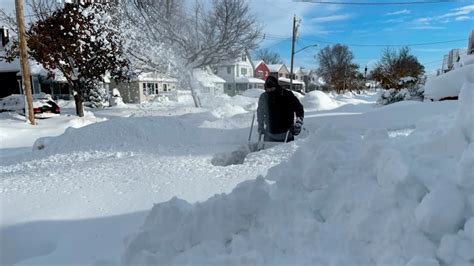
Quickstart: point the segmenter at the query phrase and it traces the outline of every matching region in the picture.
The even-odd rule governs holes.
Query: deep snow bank
[[[312,91],[306,94],[301,100],[302,104],[307,111],[317,111],[333,109],[338,107],[339,105],[325,93],[321,91]]]
[[[439,100],[446,97],[453,97],[458,96],[464,83],[474,83],[474,64],[467,64],[462,67],[454,69],[450,71],[439,76],[430,76],[427,80],[425,86],[425,90],[424,94],[426,99]]]
[[[139,232],[129,237],[123,259],[124,265],[279,265],[438,265],[442,263],[449,265],[468,265],[474,261],[474,193],[473,178],[474,153],[473,84],[465,85],[460,96],[461,104],[455,119],[448,115],[420,123],[414,133],[402,139],[389,138],[386,131],[369,130],[362,136],[344,132],[333,128],[324,128],[304,141],[289,161],[270,169],[267,178],[276,181],[272,186],[262,178],[240,184],[228,195],[217,195],[202,203],[192,204],[176,199],[154,206]]]

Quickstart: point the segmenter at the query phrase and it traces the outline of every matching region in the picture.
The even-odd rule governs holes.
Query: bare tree
[[[60,1],[54,0],[26,0],[25,2],[27,9],[30,14],[27,18],[29,24],[33,23],[39,20],[44,20],[48,17],[55,11],[63,6]],[[17,27],[15,14],[9,13],[4,9],[0,7],[0,23],[11,31],[17,33]]]
[[[326,47],[317,54],[317,58],[319,62],[319,67],[317,71],[318,75],[320,75],[328,85],[329,89],[334,90],[339,93],[343,90],[350,90],[355,89],[356,84],[358,84],[357,79],[359,65],[353,63],[354,56],[347,46],[340,44],[334,44],[336,45]]]
[[[261,60],[262,60],[267,64],[282,64],[283,62],[279,54],[270,50],[271,49],[265,48],[264,49],[260,49],[255,52],[255,58]]]
[[[187,73],[185,83],[191,88],[196,107],[200,105],[196,95],[195,87],[198,85],[193,81],[192,70],[195,68],[218,64],[230,59],[238,58],[247,49],[252,49],[256,47],[256,43],[260,32],[260,28],[251,14],[247,2],[240,0],[214,0],[210,6],[207,2],[196,1],[188,4],[185,0],[130,0],[123,5],[125,13],[134,27],[141,29],[139,39],[129,38],[131,42],[127,49],[134,58],[142,60],[149,66],[154,66],[160,70],[172,68],[182,73]]]
[[[424,74],[424,66],[420,64],[415,56],[411,55],[408,47],[403,47],[398,52],[392,49],[387,48],[383,51],[381,60],[377,63],[375,68],[371,73],[372,78],[380,82],[384,88],[389,89],[389,88],[400,89],[405,85],[402,79],[409,77],[415,84],[419,77]]]

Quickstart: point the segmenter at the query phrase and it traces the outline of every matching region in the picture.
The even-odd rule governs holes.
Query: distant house
[[[271,65],[267,65],[270,71],[270,76],[273,76],[277,78],[283,77],[284,78],[289,78],[289,71],[285,64],[269,64]]]
[[[261,61],[254,61],[253,63],[255,67],[254,73],[254,77],[264,80],[268,79],[267,78],[270,74],[270,70],[267,65],[263,60],[259,60]]]
[[[279,77],[281,78],[278,78],[279,84],[281,87],[289,90],[291,86],[290,85],[292,82],[292,87],[294,91],[303,92],[304,94],[305,90],[305,84],[303,81],[297,80],[295,79],[291,81],[290,78],[283,77]]]
[[[146,72],[140,74],[135,78],[128,81],[120,82],[113,82],[111,86],[118,89],[122,98],[125,103],[141,103],[154,100],[158,97],[165,96],[174,99],[177,97],[177,84],[178,80],[165,74],[154,72]]]
[[[232,96],[239,94],[248,89],[257,88],[263,88],[264,81],[260,79],[254,77],[254,67],[249,55],[248,52],[243,52],[240,57],[221,64],[215,65],[215,74],[226,81],[224,89],[225,93]]]
[[[217,95],[224,94],[224,86],[226,82],[225,80],[221,78],[214,74],[210,68],[207,68],[203,69],[194,69],[193,71],[193,75],[196,80],[200,83],[201,89],[201,93]]]
[[[35,61],[29,60],[32,90],[32,94],[46,93],[51,95],[53,99],[71,99],[72,93],[65,79],[60,77],[60,75],[55,72],[51,73],[45,69],[38,63]],[[12,94],[23,94],[22,78],[21,73],[20,63],[19,59],[16,59],[8,64],[6,61],[0,61],[0,82],[1,86],[0,93],[0,98],[8,96]]]

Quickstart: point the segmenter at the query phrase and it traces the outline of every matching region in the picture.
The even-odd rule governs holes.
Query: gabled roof
[[[209,68],[203,69],[199,68],[193,70],[193,76],[204,86],[208,87],[212,87],[214,85],[211,83],[225,83],[226,81],[213,73],[211,72]]]
[[[298,67],[295,71],[296,74],[300,74],[305,75],[307,74],[307,71],[302,67]]]
[[[288,69],[285,64],[271,64],[266,66],[269,68],[270,72],[279,72],[282,68],[286,68],[288,71]]]
[[[21,72],[20,61],[18,58],[13,61],[9,63],[4,60],[0,60],[0,72]],[[43,66],[34,60],[29,59],[30,70],[30,74],[33,75],[38,75],[47,76],[48,72]],[[0,52],[1,56],[3,52]]]
[[[252,61],[255,68],[256,68],[261,64],[267,64],[262,60],[258,60],[256,61]]]

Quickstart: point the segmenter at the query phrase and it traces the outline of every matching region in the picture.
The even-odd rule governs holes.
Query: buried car
[[[33,95],[33,110],[35,117],[40,118],[47,118],[60,115],[60,108],[56,102],[52,99],[50,95],[46,94],[39,94],[37,95]],[[18,94],[14,94],[0,99],[0,112],[16,112],[23,115],[25,114],[25,95]]]

